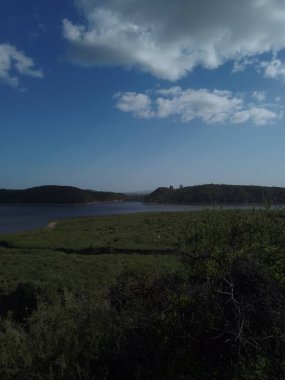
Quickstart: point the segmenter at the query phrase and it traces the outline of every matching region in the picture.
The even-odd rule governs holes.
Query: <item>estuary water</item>
[[[198,210],[202,209],[202,206],[180,205],[171,205],[145,204],[141,202],[105,202],[103,203],[79,204],[42,204],[38,205],[32,204],[15,204],[11,205],[5,204],[0,204],[0,233],[19,232],[26,231],[47,226],[50,222],[62,219],[91,216],[126,214],[140,212],[169,211]]]
[[[5,204],[0,204],[0,233],[23,232],[47,226],[50,222],[62,219],[81,217],[90,216],[88,217],[103,215],[113,215],[134,213],[141,212],[149,212],[186,211],[196,211],[214,207],[209,206],[193,205],[175,205],[147,204],[140,202],[112,202],[108,203],[76,204],[42,204],[38,205],[32,204],[15,204],[11,205]],[[251,208],[257,206],[233,206],[226,206],[226,208]]]

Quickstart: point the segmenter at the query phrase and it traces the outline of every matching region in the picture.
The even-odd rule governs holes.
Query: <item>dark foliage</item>
[[[6,317],[9,313],[15,321],[21,323],[30,316],[37,308],[39,289],[34,284],[30,283],[19,283],[15,290],[6,295],[2,295],[0,299],[0,317]]]
[[[99,201],[105,201],[124,200],[124,194],[89,190],[83,190],[75,187],[67,186],[43,186],[22,190],[12,190],[0,189],[0,203],[85,203]]]
[[[175,275],[155,279],[148,283],[144,278],[132,276],[120,279],[110,294],[114,320],[118,330],[116,338],[117,344],[113,346],[109,368],[111,368],[110,379],[220,379],[283,379],[285,374],[284,337],[285,297],[284,286],[266,276],[263,265],[251,258],[237,257],[210,274],[204,262],[204,276],[187,276]]]
[[[209,184],[205,185],[183,187],[178,189],[174,189],[163,187],[157,189],[144,199],[148,202],[173,203],[221,204],[230,204],[253,203],[264,204],[268,205],[272,204],[281,204],[285,203],[285,188],[273,187],[251,186],[227,185],[222,185]]]

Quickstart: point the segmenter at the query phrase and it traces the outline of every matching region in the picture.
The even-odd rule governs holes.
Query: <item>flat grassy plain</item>
[[[60,287],[75,288],[88,282],[97,286],[106,285],[114,280],[123,270],[152,272],[177,270],[181,265],[181,255],[187,253],[210,252],[219,256],[235,250],[247,252],[258,250],[268,252],[273,252],[285,247],[285,213],[281,211],[265,212],[267,211],[249,210],[222,210],[191,212],[155,213],[73,219],[65,220],[54,223],[51,228],[46,228],[24,233],[0,235],[0,283],[12,285],[22,281],[32,281]],[[280,265],[278,259],[275,265]],[[280,260],[284,260],[281,254]]]
[[[280,380],[285,378],[285,325],[284,289],[285,279],[285,212],[281,210],[217,210],[212,211],[138,214],[64,220],[54,223],[48,228],[17,234],[0,235],[0,376],[4,379],[124,379],[243,380]]]
[[[31,281],[48,286],[61,287],[74,290],[81,286],[104,287],[110,285],[122,271],[136,271],[146,273],[177,270],[181,265],[175,254],[181,243],[183,220],[190,217],[183,213],[176,214],[165,213],[161,214],[109,216],[105,217],[73,219],[56,222],[53,227],[17,234],[0,235],[0,284],[8,289],[16,286],[19,282]]]

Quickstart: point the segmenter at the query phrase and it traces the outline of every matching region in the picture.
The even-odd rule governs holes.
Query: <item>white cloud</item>
[[[179,87],[172,87],[168,89],[161,89],[153,91],[148,91],[144,94],[129,92],[116,94],[117,102],[116,107],[124,112],[129,112],[138,117],[145,118],[164,118],[171,117],[178,118],[183,122],[189,122],[195,119],[199,119],[208,124],[219,123],[228,123],[239,124],[247,122],[257,125],[262,125],[269,124],[282,117],[282,110],[276,111],[269,109],[264,105],[257,105],[252,103],[246,104],[242,97],[233,95],[231,91],[222,91],[218,90],[210,91],[206,89],[195,90],[191,89],[184,90]]]
[[[24,75],[33,77],[38,78],[42,78],[43,74],[41,70],[35,68],[33,60],[22,52],[18,50],[13,46],[7,43],[5,44],[0,44],[0,80],[5,83],[15,88],[19,88],[19,76]]]
[[[247,109],[234,113],[231,119],[232,123],[239,124],[247,122],[252,122],[257,125],[265,125],[281,117],[280,113],[279,115],[275,112],[265,108],[261,107],[254,107]]]
[[[148,118],[152,116],[151,105],[151,100],[148,95],[142,94],[138,94],[134,92],[128,92],[124,93],[119,93],[114,96],[119,99],[118,100],[116,107],[122,111],[125,112],[131,112],[135,115],[139,117],[146,118]]]
[[[275,79],[280,79],[285,80],[285,63],[278,59],[274,59],[271,61],[267,61],[261,62],[260,66],[264,71],[264,76],[268,78]]]
[[[252,97],[257,100],[260,101],[260,102],[265,100],[266,98],[266,93],[263,91],[255,91],[252,93]]]
[[[255,58],[251,58],[243,57],[239,60],[237,60],[234,62],[233,69],[232,71],[235,73],[239,72],[243,72],[248,66],[250,66],[254,65],[258,63],[258,60]]]
[[[116,65],[128,67],[136,67],[157,77],[174,81],[184,76],[198,65],[211,69],[216,68],[228,60],[236,61],[234,70],[243,70],[246,65],[251,64],[254,57],[267,52],[276,53],[285,47],[285,2],[278,0],[167,0],[119,0],[77,0],[78,7],[85,17],[85,22],[79,25],[74,24],[66,19],[63,23],[64,36],[71,44],[70,58],[75,62],[85,65]]]
[[[162,97],[161,96],[156,99],[157,109],[157,116],[159,117],[178,116],[185,122],[198,118],[202,119],[204,122],[209,123],[223,122],[227,120],[233,112],[240,109],[242,104],[242,100],[238,98],[233,97],[230,92],[225,91],[221,92],[216,90],[212,92],[204,89],[198,90],[191,90],[180,90],[180,93],[176,93],[175,95]]]

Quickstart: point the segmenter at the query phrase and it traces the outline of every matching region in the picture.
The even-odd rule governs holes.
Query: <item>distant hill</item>
[[[23,190],[14,190],[0,189],[0,203],[56,203],[61,204],[66,203],[84,203],[100,201],[119,201],[125,198],[124,194],[109,192],[87,190],[83,190],[75,187],[67,186],[55,186],[51,185],[49,186],[45,186],[35,187]]]
[[[126,201],[141,202],[143,202],[145,200],[145,196],[150,194],[153,191],[151,190],[143,190],[145,191],[129,192],[123,194],[126,196]]]
[[[208,184],[204,185],[200,185],[196,186],[184,187],[178,189],[174,189],[163,187],[157,189],[144,198],[146,202],[170,203],[207,204],[233,204],[254,203],[285,204],[285,188],[275,187],[250,186],[232,185],[223,185]]]

